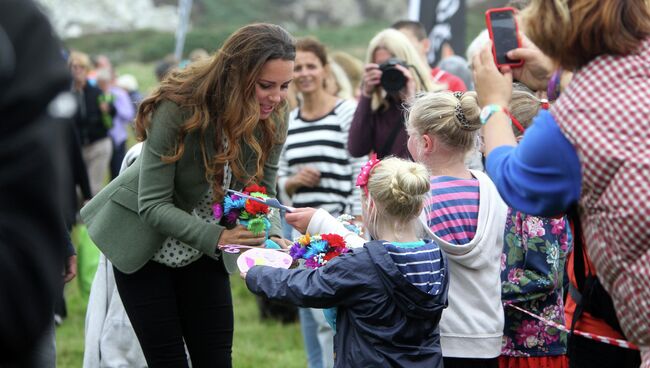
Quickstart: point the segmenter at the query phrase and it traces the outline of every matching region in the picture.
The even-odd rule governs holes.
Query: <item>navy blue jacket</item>
[[[438,295],[431,295],[410,284],[400,272],[381,241],[374,241],[334,259],[325,266],[318,269],[281,269],[263,266],[256,266],[250,269],[246,278],[246,284],[252,292],[275,300],[287,302],[304,307],[321,308],[338,307],[337,322],[337,332],[334,339],[335,367],[424,367],[431,368],[442,367],[442,357],[438,325],[443,310],[446,306],[448,284],[446,280]],[[441,264],[443,272],[447,272],[447,262],[443,254]]]

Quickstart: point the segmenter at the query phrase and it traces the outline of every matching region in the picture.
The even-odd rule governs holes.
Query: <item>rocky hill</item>
[[[43,7],[58,34],[63,38],[77,37],[88,34],[137,30],[142,29],[152,29],[162,31],[173,31],[177,25],[177,7],[172,5],[157,5],[151,0],[37,0]]]
[[[240,0],[194,0],[192,16],[192,25],[212,26],[216,23],[236,19],[242,22],[265,21],[282,24],[290,28],[297,27],[315,28],[321,26],[351,26],[360,24],[368,20],[379,21],[391,21],[407,15],[408,0]],[[90,34],[148,29],[173,32],[177,25],[177,1],[163,0],[37,0],[42,5],[60,36],[64,38],[77,37]]]

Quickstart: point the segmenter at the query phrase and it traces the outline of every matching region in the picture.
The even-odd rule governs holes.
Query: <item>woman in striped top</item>
[[[504,321],[500,290],[500,264],[507,207],[500,197],[492,181],[482,172],[467,169],[464,163],[465,154],[475,146],[480,127],[478,102],[475,93],[436,92],[424,94],[415,100],[410,109],[407,126],[409,136],[408,147],[413,158],[426,166],[432,174],[430,181],[430,196],[421,217],[427,224],[432,236],[449,257],[450,286],[449,291],[449,307],[444,313],[440,324],[442,348],[445,367],[498,367]]]

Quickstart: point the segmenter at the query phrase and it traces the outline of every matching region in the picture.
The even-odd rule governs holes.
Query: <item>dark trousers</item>
[[[132,274],[125,274],[114,268],[115,280],[121,298],[150,368],[165,367],[188,367],[184,346],[186,345],[194,368],[213,367],[231,367],[231,357],[233,333],[233,312],[229,278],[222,261],[216,261],[205,256],[182,268],[171,268],[150,260],[144,267]]]
[[[443,357],[443,364],[444,368],[498,368],[498,358],[486,359],[463,358],[459,358]]]
[[[111,158],[110,162],[110,166],[111,180],[118,176],[121,166],[121,165],[126,153],[126,142],[122,142],[122,143],[118,145],[112,140],[113,145],[113,149]]]
[[[641,365],[640,351],[622,348],[574,335],[569,338],[569,364],[570,368],[591,368],[595,367],[602,368],[637,368]]]

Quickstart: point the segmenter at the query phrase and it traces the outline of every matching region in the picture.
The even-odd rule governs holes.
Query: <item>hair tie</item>
[[[461,103],[461,99],[463,95],[463,92],[461,92],[457,91],[452,93],[456,97],[458,101],[455,107],[455,116],[463,130],[474,130],[471,124],[465,115],[462,109]]]
[[[373,153],[369,161],[364,164],[358,176],[356,181],[356,185],[363,189],[366,195],[368,195],[368,191],[367,187],[370,175],[370,171],[381,161],[377,158],[377,154]]]

